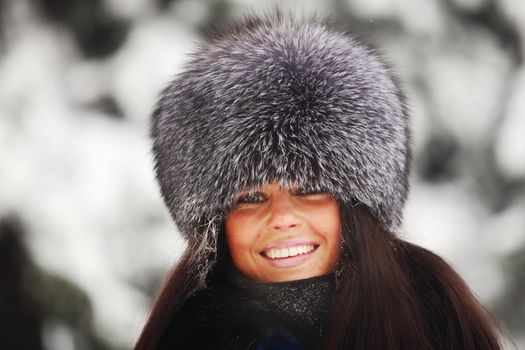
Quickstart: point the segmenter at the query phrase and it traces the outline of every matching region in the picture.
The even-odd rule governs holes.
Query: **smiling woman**
[[[151,122],[156,173],[163,198],[182,235],[187,239],[187,249],[164,285],[135,349],[419,349],[475,350],[501,348],[497,324],[475,298],[459,275],[441,258],[394,235],[402,220],[402,212],[407,196],[411,151],[407,109],[400,89],[375,52],[360,43],[348,32],[340,32],[324,21],[302,21],[277,15],[266,18],[249,18],[230,27],[202,46],[184,72],[171,82],[161,94]]]
[[[226,220],[226,236],[232,260],[239,271],[250,279],[268,282],[281,282],[325,275],[334,271],[340,257],[342,237],[338,202],[329,193],[313,192],[301,188],[287,189],[275,182],[250,191],[241,193]]]

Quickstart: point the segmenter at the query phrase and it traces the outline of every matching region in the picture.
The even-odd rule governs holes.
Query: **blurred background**
[[[314,0],[307,1],[193,0],[0,0],[0,349],[129,349],[140,333],[153,297],[184,246],[163,205],[153,174],[147,125],[156,94],[180,69],[197,43],[204,38],[211,25],[245,13],[280,7],[301,15],[330,13],[341,28],[349,28],[362,39],[375,45],[393,67],[408,95],[412,119],[415,159],[411,175],[411,191],[400,235],[446,257],[504,326],[519,347],[525,349],[525,92],[524,44],[525,34],[525,2],[520,0]]]

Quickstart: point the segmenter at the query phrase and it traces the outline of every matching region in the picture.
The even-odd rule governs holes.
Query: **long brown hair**
[[[337,274],[337,289],[323,329],[322,341],[324,349],[457,349],[468,350],[501,349],[502,332],[496,321],[477,300],[461,277],[442,258],[427,250],[396,237],[393,233],[384,231],[364,205],[350,206],[343,203],[341,207],[342,229],[344,240],[344,261]],[[135,350],[155,349],[171,317],[186,300],[201,287],[196,277],[198,261],[203,257],[196,255],[198,243],[196,238],[190,240],[185,253],[170,275],[154,305],[148,320],[136,345]]]
[[[326,325],[323,340],[326,349],[395,349],[501,349],[501,331],[496,321],[477,300],[461,277],[441,258],[428,250],[402,240],[391,233],[384,231],[363,205],[352,208],[342,208],[342,222],[347,263],[344,268]]]

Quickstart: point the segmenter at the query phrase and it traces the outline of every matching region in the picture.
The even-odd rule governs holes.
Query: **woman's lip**
[[[276,249],[289,248],[297,246],[310,245],[318,246],[320,244],[316,242],[311,240],[303,239],[289,239],[291,240],[280,241],[272,243],[264,247],[264,248],[261,253],[263,253],[271,249]]]

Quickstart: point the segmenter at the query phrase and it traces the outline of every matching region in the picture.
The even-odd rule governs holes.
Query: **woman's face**
[[[237,203],[230,212],[226,220],[226,235],[233,262],[240,272],[250,279],[267,282],[277,282],[295,280],[324,275],[333,272],[340,256],[341,246],[341,228],[339,207],[337,201],[327,193],[312,192],[307,188],[300,187],[288,189],[274,183],[258,188],[249,189],[239,194]]]

